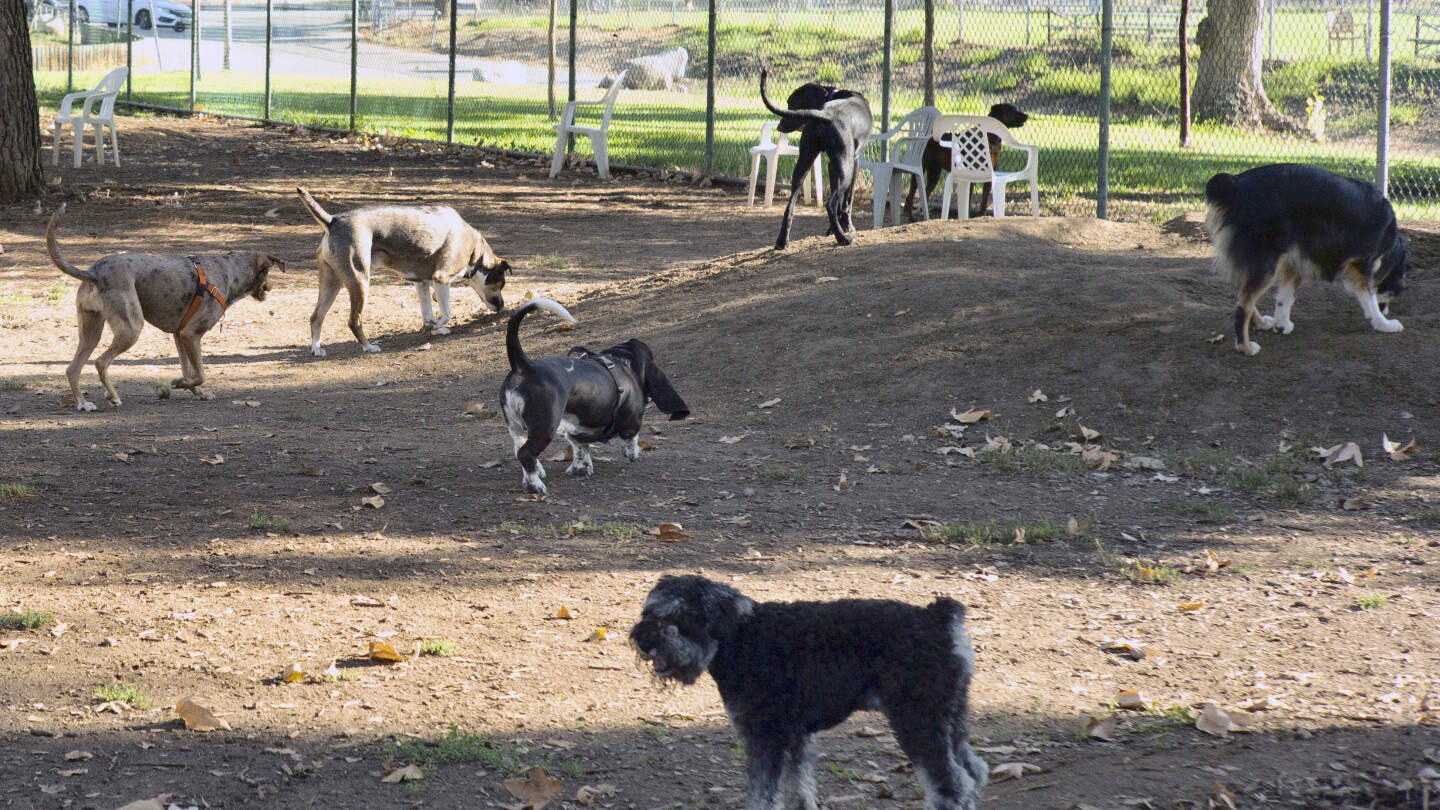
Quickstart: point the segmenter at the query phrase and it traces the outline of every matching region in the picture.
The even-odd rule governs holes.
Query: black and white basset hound
[[[501,409],[523,471],[524,491],[544,495],[547,491],[540,457],[558,431],[570,442],[574,457],[566,472],[583,477],[593,474],[593,461],[588,446],[618,437],[624,442],[623,454],[633,462],[641,456],[638,438],[646,405],[651,401],[673,421],[685,419],[691,411],[656,363],[649,345],[637,339],[627,340],[598,353],[579,346],[563,357],[529,358],[519,343],[518,332],[522,321],[531,311],[544,310],[574,324],[575,320],[564,307],[551,299],[538,298],[526,303],[509,318],[506,340],[507,354],[511,370],[501,388]]]

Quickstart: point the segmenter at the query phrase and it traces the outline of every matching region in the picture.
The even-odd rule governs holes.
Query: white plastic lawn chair
[[[589,137],[592,144],[599,176],[603,178],[609,178],[608,142],[608,132],[616,99],[622,87],[627,71],[621,71],[616,77],[604,97],[598,101],[570,101],[565,104],[560,122],[557,126],[557,140],[550,173],[551,178],[555,178],[564,166],[569,135]],[[575,119],[577,107],[590,107],[603,106],[602,120],[598,127],[577,125]]]
[[[1032,216],[1040,216],[1038,200],[1038,146],[1019,143],[1003,124],[987,116],[965,115],[942,115],[935,119],[932,130],[935,138],[951,150],[951,167],[942,198],[941,218],[948,218],[952,191],[956,191],[959,219],[969,219],[970,186],[976,183],[992,183],[994,216],[1001,219],[1005,214],[1005,188],[1008,183],[1029,182]],[[1004,147],[1027,151],[1026,165],[1017,172],[997,172],[992,164],[989,142],[989,135],[997,136]],[[950,138],[942,138],[948,133]]]
[[[129,68],[119,67],[108,73],[93,90],[68,94],[62,99],[59,114],[55,117],[52,151],[53,165],[58,166],[61,131],[67,123],[72,128],[74,168],[81,168],[84,136],[87,127],[94,128],[97,153],[97,166],[105,164],[105,129],[109,130],[111,147],[115,165],[120,166],[118,138],[114,117],[114,108],[118,95],[128,76]],[[79,101],[79,112],[74,111],[73,106]]]
[[[755,202],[760,161],[763,157],[767,163],[767,170],[764,207],[769,210],[772,206],[779,161],[780,157],[799,157],[799,147],[788,144],[788,133],[778,133],[778,139],[773,139],[776,122],[767,122],[762,125],[758,144],[749,149],[752,160],[749,188],[749,205],[753,206]],[[822,162],[818,155],[811,174],[814,186],[814,201],[816,205],[822,204],[824,196]],[[808,184],[803,190],[807,202],[811,197]]]
[[[902,118],[894,129],[869,138],[859,166],[871,172],[873,180],[874,214],[874,229],[882,227],[887,201],[890,207],[892,224],[901,225],[903,185],[906,174],[912,176],[918,185],[923,219],[929,220],[929,206],[924,179],[923,158],[925,147],[932,136],[933,122],[941,114],[935,106],[925,106],[917,109]],[[888,154],[882,161],[880,144],[888,144]]]

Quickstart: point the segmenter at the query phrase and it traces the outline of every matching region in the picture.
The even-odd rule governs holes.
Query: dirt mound
[[[886,421],[923,430],[954,405],[980,405],[999,411],[1022,435],[1048,427],[1057,408],[1026,403],[1037,387],[1054,397],[1069,395],[1081,416],[1115,435],[1171,442],[1218,441],[1244,449],[1273,448],[1280,431],[1327,441],[1402,431],[1401,414],[1434,405],[1438,373],[1409,359],[1432,351],[1436,340],[1428,322],[1437,293],[1420,279],[1396,309],[1408,331],[1386,336],[1372,332],[1348,295],[1339,286],[1307,285],[1300,296],[1294,335],[1261,335],[1262,354],[1246,359],[1215,338],[1227,329],[1234,287],[1211,273],[1208,247],[1149,226],[1082,219],[1025,219],[935,223],[862,233],[854,248],[840,249],[827,239],[806,239],[784,254],[763,250],[729,256],[693,270],[653,277],[637,302],[632,284],[581,304],[577,312],[593,321],[623,312],[630,331],[644,335],[703,389],[691,396],[703,408],[732,417],[751,399],[778,396],[816,420]],[[1419,266],[1435,255],[1435,234],[1413,234]]]

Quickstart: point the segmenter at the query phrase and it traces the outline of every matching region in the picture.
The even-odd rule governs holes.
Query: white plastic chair
[[[988,182],[992,184],[994,217],[1000,218],[1005,215],[1005,188],[1007,184],[1025,181],[1029,183],[1032,216],[1040,216],[1038,200],[1038,146],[1019,143],[1003,124],[987,116],[965,115],[940,115],[933,123],[933,136],[951,150],[951,167],[942,198],[941,218],[948,218],[952,191],[957,192],[959,218],[968,219],[971,184]],[[1003,146],[1027,151],[1026,165],[1019,171],[997,172],[992,164],[989,142],[989,135],[997,136]],[[942,138],[948,133],[951,137],[947,139]]]
[[[924,177],[923,158],[925,147],[932,136],[934,120],[941,114],[937,107],[927,106],[917,109],[903,117],[894,129],[869,138],[859,166],[871,172],[873,180],[874,214],[874,229],[882,227],[887,201],[890,207],[892,224],[901,225],[903,184],[906,175],[912,176],[918,185],[923,219],[929,220],[929,206]],[[888,155],[881,159],[881,144],[888,144]]]
[[[598,101],[570,101],[565,104],[560,122],[557,126],[557,140],[550,173],[552,179],[557,176],[565,164],[567,142],[571,134],[591,139],[600,178],[609,178],[608,143],[608,132],[616,99],[622,87],[627,70],[619,73],[603,98]],[[590,107],[603,106],[602,120],[598,127],[577,125],[575,119],[577,107]]]
[[[749,205],[754,206],[758,182],[759,164],[763,157],[767,162],[767,175],[765,193],[765,209],[771,209],[780,157],[799,157],[799,147],[788,144],[788,133],[778,133],[778,139],[773,139],[776,123],[772,121],[762,124],[759,143],[749,149],[752,160],[749,188]],[[821,156],[817,156],[811,175],[814,185],[814,203],[820,206],[824,200],[822,162]],[[809,201],[811,196],[808,184],[803,190],[805,199]]]
[[[114,108],[118,95],[128,76],[129,68],[119,67],[108,73],[93,90],[68,94],[62,99],[59,113],[55,118],[52,151],[53,165],[58,166],[61,131],[64,125],[70,125],[73,133],[74,168],[81,168],[84,134],[87,127],[94,128],[97,153],[97,166],[105,164],[105,128],[109,130],[111,147],[115,165],[120,166],[118,138],[114,117]],[[78,114],[71,108],[77,102],[81,103]]]

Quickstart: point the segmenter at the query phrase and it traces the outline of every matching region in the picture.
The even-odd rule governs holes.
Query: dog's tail
[[[830,120],[830,116],[821,111],[811,110],[791,110],[781,109],[770,100],[767,93],[768,69],[762,68],[760,87],[761,98],[766,107],[773,113],[777,115],[816,120]]]
[[[49,220],[46,231],[46,244],[49,255],[55,265],[66,274],[82,281],[94,282],[95,278],[87,272],[78,269],[61,255],[55,236],[55,231],[66,209],[66,205],[62,203]]]
[[[1223,208],[1230,208],[1239,195],[1239,182],[1237,176],[1226,173],[1217,173],[1207,183],[1205,192],[1207,200],[1211,205]]]
[[[297,192],[303,204],[320,225],[328,229],[333,221],[334,217],[323,209],[311,194],[304,187],[297,187]]]
[[[531,366],[531,361],[521,346],[518,333],[522,321],[532,311],[542,309],[560,317],[572,325],[577,321],[559,302],[545,298],[537,298],[523,304],[509,319],[506,336],[507,357],[512,371],[526,370]]]

